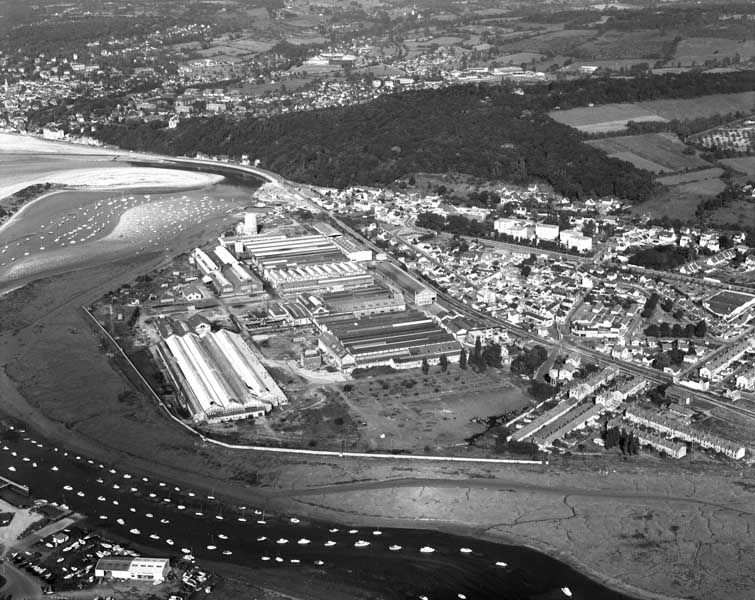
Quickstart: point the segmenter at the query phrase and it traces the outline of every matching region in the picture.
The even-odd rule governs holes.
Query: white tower
[[[256,213],[250,212],[252,213],[246,213],[244,222],[243,229],[244,234],[249,235],[256,235],[258,232],[257,217]]]

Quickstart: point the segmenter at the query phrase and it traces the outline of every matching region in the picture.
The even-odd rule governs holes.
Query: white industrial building
[[[237,334],[223,330],[199,336],[192,333],[181,335],[171,334],[164,338],[164,344],[158,345],[158,351],[170,377],[184,394],[186,407],[192,414],[195,421],[217,422],[262,416],[273,407],[287,402],[286,397],[244,340]]]
[[[164,580],[170,571],[169,558],[153,558],[122,556],[110,556],[99,559],[95,567],[95,577],[131,580],[137,580],[157,582]]]
[[[219,270],[219,268],[215,262],[202,250],[199,248],[195,248],[192,252],[191,256],[196,266],[204,276]]]
[[[537,223],[535,226],[535,234],[538,239],[549,241],[554,241],[558,239],[559,235],[559,226],[555,224]]]
[[[561,231],[560,236],[560,242],[562,246],[582,252],[587,252],[592,250],[592,238],[584,235],[579,231],[574,229]]]

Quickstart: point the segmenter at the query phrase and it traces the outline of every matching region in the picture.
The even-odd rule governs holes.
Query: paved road
[[[0,571],[6,579],[6,585],[0,589],[0,595],[6,596],[11,593],[13,600],[34,600],[41,599],[43,595],[41,587],[34,578],[6,562],[0,567]]]

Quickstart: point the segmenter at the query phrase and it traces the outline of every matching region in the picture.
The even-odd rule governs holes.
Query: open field
[[[707,213],[707,218],[711,224],[725,225],[734,223],[747,224],[755,222],[755,203],[751,202],[736,201],[728,204],[711,212]]]
[[[591,107],[583,107],[560,111],[553,111],[548,115],[556,121],[570,126],[587,133],[598,133],[623,130],[628,121],[642,122],[647,121],[663,121],[667,120],[653,111],[643,108],[637,104],[625,103],[617,103]]]
[[[583,107],[560,111],[553,111],[549,114],[554,120],[588,133],[600,133],[625,129],[627,121],[668,121],[674,119],[688,119],[740,112],[747,113],[755,111],[755,91],[729,94],[714,94],[688,99],[672,99],[656,100],[633,103],[618,103],[589,107]]]
[[[718,179],[723,173],[723,169],[714,166],[713,168],[697,170],[686,173],[679,173],[672,175],[668,175],[655,179],[660,183],[667,186],[672,186],[699,181]]]
[[[682,151],[686,146],[675,136],[669,134],[652,133],[648,134],[616,137],[588,141],[587,143],[604,151],[609,155],[631,163],[637,167],[658,173],[674,172],[710,166],[707,162],[694,155],[685,155]]]
[[[740,40],[710,37],[686,37],[678,43],[671,63],[675,64],[679,63],[683,66],[704,65],[706,60],[715,60],[720,61],[726,58],[732,59],[738,54],[742,63],[750,60],[755,54],[755,40]]]
[[[687,99],[669,99],[645,101],[636,104],[641,108],[654,113],[667,120],[676,119],[693,119],[699,117],[705,117],[720,114],[726,114],[740,112],[749,113],[755,111],[755,91],[738,93],[708,95]]]
[[[755,156],[746,156],[737,158],[725,159],[721,160],[720,163],[736,171],[743,173],[749,177],[755,177]]]
[[[632,208],[632,213],[639,215],[645,214],[653,218],[659,218],[666,216],[673,219],[678,218],[685,220],[695,213],[696,208],[701,201],[714,196],[724,190],[726,186],[720,178],[712,178],[680,184],[668,186],[663,192],[647,202],[636,205]]]
[[[609,30],[600,36],[581,45],[577,50],[577,56],[589,60],[610,60],[631,58],[649,60],[664,58],[673,47],[674,33],[661,34],[656,31],[621,31]]]

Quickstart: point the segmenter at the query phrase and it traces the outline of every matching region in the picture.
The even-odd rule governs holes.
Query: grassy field
[[[726,57],[731,59],[738,53],[742,62],[749,60],[755,55],[755,40],[740,40],[710,37],[690,37],[682,40],[678,43],[671,63],[676,64],[681,63],[682,66],[703,65],[706,60],[721,60]]]
[[[714,166],[713,168],[697,170],[686,173],[680,173],[656,178],[658,182],[667,186],[672,186],[700,181],[718,179],[723,173],[723,169]]]
[[[734,113],[738,111],[745,112],[752,112],[755,108],[755,91],[729,94],[712,94],[689,99],[668,99],[648,101],[637,103],[640,108],[657,114],[667,120],[676,119],[693,119],[699,117],[705,117],[720,114]]]
[[[587,143],[604,151],[609,155],[631,163],[637,167],[657,173],[676,172],[710,166],[707,162],[694,155],[685,155],[682,151],[686,146],[674,136],[667,134],[644,134],[638,135],[615,137],[588,141]]]
[[[598,106],[577,108],[561,111],[552,111],[549,115],[556,121],[570,126],[587,133],[597,133],[624,130],[628,121],[664,121],[668,120],[651,110],[643,108],[637,104],[625,103],[617,103]]]
[[[578,56],[591,60],[608,60],[632,58],[650,60],[665,56],[673,45],[674,35],[670,33],[661,34],[656,31],[635,31],[631,32],[619,31],[608,31],[597,38],[587,42],[578,48]]]
[[[711,224],[724,225],[732,223],[745,223],[749,224],[755,222],[755,203],[741,201],[737,201],[729,204],[712,212],[707,214],[707,218]]]
[[[755,176],[755,156],[743,157],[720,160],[720,163],[730,168],[743,173],[750,177]]]
[[[721,192],[725,188],[725,184],[718,178],[713,178],[676,185],[669,186],[654,198],[646,202],[633,207],[632,212],[638,215],[646,214],[652,218],[660,218],[664,216],[686,220],[695,213],[696,208],[700,202]]]

